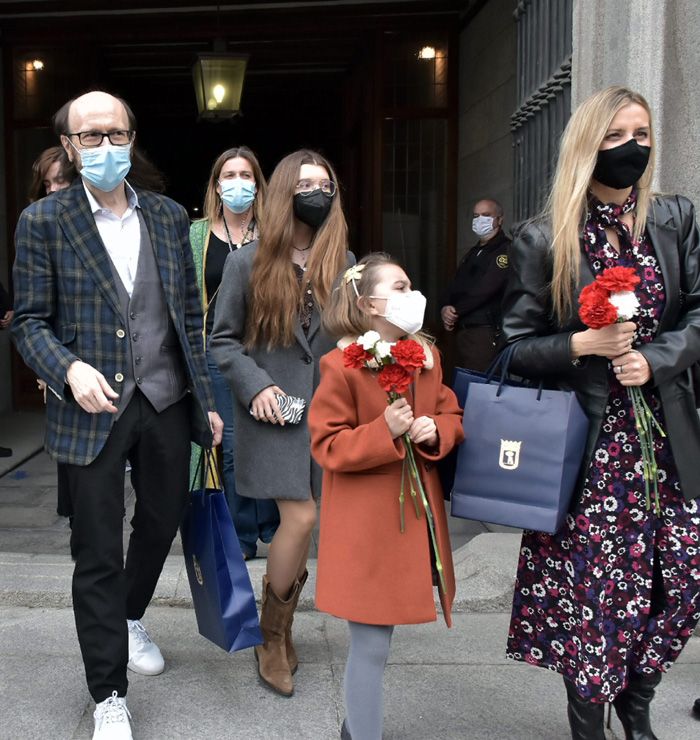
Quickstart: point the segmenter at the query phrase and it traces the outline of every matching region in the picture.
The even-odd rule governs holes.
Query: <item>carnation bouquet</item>
[[[629,321],[638,313],[640,304],[634,290],[640,279],[633,268],[619,266],[606,269],[581,291],[579,302],[579,317],[588,328],[597,329],[617,323]],[[660,507],[658,495],[658,471],[655,457],[653,433],[655,429],[663,437],[667,436],[654,416],[645,399],[640,386],[627,386],[627,392],[632,404],[636,429],[641,447],[647,507],[651,510],[651,495],[653,490],[655,513],[660,514]]]
[[[368,331],[343,350],[344,366],[356,369],[367,369],[376,373],[379,385],[387,394],[389,404],[400,398],[408,389],[414,378],[416,371],[424,366],[426,359],[425,350],[417,341],[410,339],[400,340],[394,343],[383,341],[377,331]],[[404,508],[406,484],[408,487],[417,518],[421,518],[421,506],[426,515],[436,566],[443,590],[446,586],[435,531],[434,520],[428,499],[419,472],[412,441],[407,433],[403,433],[402,440],[406,453],[403,463],[399,499],[400,531],[405,533],[405,517]]]

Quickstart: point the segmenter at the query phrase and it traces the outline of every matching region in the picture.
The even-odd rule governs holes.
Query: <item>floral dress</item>
[[[507,656],[556,671],[575,684],[579,695],[594,702],[611,702],[626,685],[629,671],[648,674],[669,668],[676,660],[700,617],[700,508],[697,501],[685,502],[668,440],[654,432],[661,514],[647,508],[640,447],[629,397],[610,366],[608,404],[583,488],[559,533],[555,535],[526,531],[522,540],[507,649]],[[635,208],[634,192],[622,207],[591,201],[584,231],[584,250],[594,276],[615,265],[634,267],[642,281],[636,291],[640,304],[635,342],[638,347],[654,339],[665,303],[663,278],[652,246],[645,234],[637,243],[618,216]],[[665,423],[658,394],[647,384],[643,392],[660,425]],[[605,227],[619,234],[620,254],[608,242]]]

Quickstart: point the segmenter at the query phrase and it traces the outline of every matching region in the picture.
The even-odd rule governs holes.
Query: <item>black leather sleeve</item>
[[[510,276],[503,302],[503,333],[506,344],[517,343],[510,367],[517,374],[527,378],[540,378],[572,370],[569,342],[572,331],[560,331],[555,327],[552,317],[550,282],[552,271],[549,234],[545,224],[532,222],[523,226],[514,237],[510,252]]]
[[[652,370],[654,384],[659,385],[671,379],[700,360],[700,232],[696,221],[695,208],[689,200],[680,195],[667,200],[666,204],[674,213],[674,223],[678,233],[679,264],[683,289],[683,312],[675,327],[658,335],[654,340],[639,349],[647,360]]]

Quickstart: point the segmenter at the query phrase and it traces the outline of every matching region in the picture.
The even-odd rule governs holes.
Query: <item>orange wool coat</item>
[[[436,620],[432,578],[429,531],[424,513],[419,520],[406,487],[405,532],[400,532],[399,497],[404,449],[400,439],[393,440],[384,417],[388,396],[380,387],[375,373],[367,369],[344,368],[342,352],[335,348],[321,359],[321,380],[308,411],[312,454],[323,470],[316,596],[317,609],[344,619],[369,624],[388,625],[422,623]],[[435,463],[463,439],[460,408],[452,391],[443,385],[438,352],[427,348],[429,368],[422,369],[406,395],[416,417],[426,415],[436,420],[440,446],[431,452],[416,445],[416,457],[435,520],[437,538],[447,586],[446,593],[440,588],[440,597],[447,625],[451,627],[451,608],[455,593],[454,572],[442,491]]]

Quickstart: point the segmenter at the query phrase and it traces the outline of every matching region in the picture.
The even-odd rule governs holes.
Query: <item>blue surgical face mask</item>
[[[81,162],[80,175],[99,190],[106,192],[111,192],[121,184],[130,170],[131,166],[131,144],[117,146],[109,144],[93,148],[79,150],[70,142],[74,149],[79,153]]]
[[[256,186],[253,182],[239,178],[223,180],[219,182],[221,189],[221,198],[226,207],[234,213],[239,214],[246,212],[252,205],[255,199],[256,191]]]

